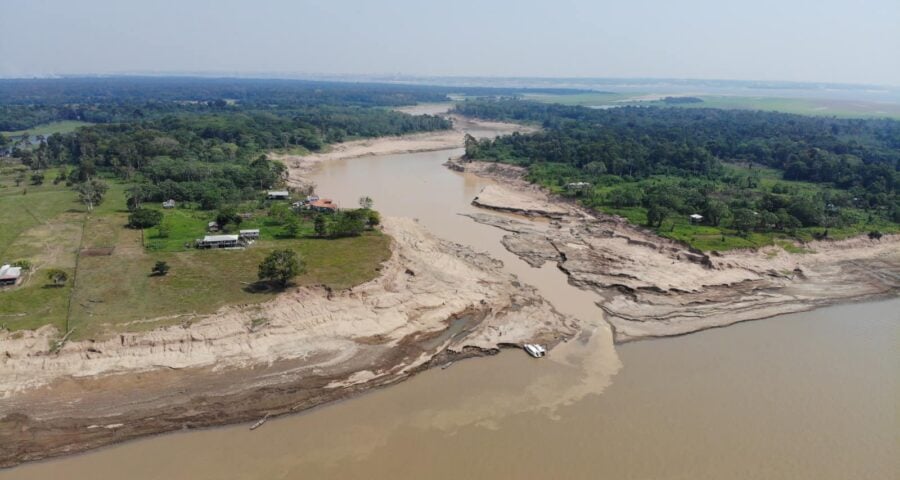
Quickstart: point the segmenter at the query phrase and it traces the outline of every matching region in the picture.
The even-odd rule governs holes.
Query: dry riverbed
[[[804,245],[809,253],[795,254],[775,246],[752,251],[738,251],[707,255],[655,235],[620,218],[588,212],[570,202],[554,198],[522,179],[524,171],[518,167],[478,162],[449,161],[447,167],[496,179],[499,183],[482,191],[472,203],[489,209],[550,218],[552,223],[546,227],[487,213],[472,216],[473,220],[507,230],[502,242],[506,248],[535,267],[554,261],[575,286],[596,291],[605,299],[599,304],[614,329],[616,342],[624,342],[643,338],[679,335],[740,322],[811,309],[824,305],[881,296],[896,296],[900,288],[900,235],[885,236],[879,242],[862,237],[841,241],[819,241]]]

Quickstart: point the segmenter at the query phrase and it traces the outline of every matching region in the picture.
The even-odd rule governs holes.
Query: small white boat
[[[268,419],[270,414],[266,414],[264,417],[252,425],[250,428],[251,431],[256,429],[263,425]]]
[[[524,344],[523,349],[530,355],[535,358],[543,357],[546,353],[546,349],[542,346],[537,344]]]

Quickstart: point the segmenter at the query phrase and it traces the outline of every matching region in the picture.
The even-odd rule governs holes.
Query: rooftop
[[[21,273],[21,267],[14,267],[7,264],[0,266],[0,278],[5,279],[15,279],[20,277]]]
[[[322,208],[337,209],[337,205],[333,203],[332,199],[319,199],[311,202],[310,203],[311,206],[317,208]]]
[[[206,235],[201,241],[208,242],[219,242],[234,241],[238,241],[240,235]]]

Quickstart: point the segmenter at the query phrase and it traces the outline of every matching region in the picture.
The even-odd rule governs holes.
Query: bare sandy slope
[[[522,179],[523,169],[478,162],[450,162],[452,167],[497,179],[501,184],[481,192],[473,203],[488,208],[554,218],[549,228],[536,228],[531,224],[489,214],[475,215],[472,219],[509,231],[503,240],[505,247],[537,268],[550,260],[569,275],[571,284],[599,291],[606,299],[601,304],[619,342],[642,338],[678,335],[739,322],[810,309],[827,304],[884,295],[895,296],[900,292],[900,236],[887,236],[876,242],[864,237],[840,241],[820,241],[805,245],[813,253],[793,254],[774,246],[752,251],[748,250],[706,255],[627,223],[624,219],[587,212],[570,202],[552,197]]]
[[[478,138],[495,136],[508,133],[533,131],[533,128],[515,124],[474,120],[452,115],[450,117],[454,125],[453,129],[402,136],[373,138],[340,143],[332,146],[326,152],[307,155],[270,154],[271,158],[283,162],[289,169],[289,186],[302,189],[308,187],[310,183],[307,177],[320,163],[327,160],[357,158],[365,156],[386,155],[450,149],[463,147],[465,135],[470,134]]]
[[[15,419],[0,423],[0,446],[0,465],[100,444],[175,427],[171,422],[157,423],[146,418],[201,398],[221,398],[207,408],[197,407],[189,424],[217,423],[246,417],[247,405],[227,402],[227,396],[260,388],[297,389],[316,384],[320,387],[308,406],[340,396],[342,388],[391,383],[427,365],[439,351],[494,350],[500,345],[534,341],[553,343],[576,332],[573,321],[557,313],[530,288],[501,273],[498,261],[433,237],[411,219],[385,219],[385,232],[394,238],[392,258],[384,264],[381,277],[348,291],[333,293],[305,288],[294,289],[261,306],[225,309],[187,328],[176,326],[145,333],[124,334],[109,340],[70,342],[57,353],[48,352],[49,341],[57,334],[50,328],[21,333],[0,333],[0,418]],[[289,394],[268,411],[285,411],[285,405],[304,403]],[[133,389],[134,375],[142,372],[153,381],[141,384],[140,393]],[[191,372],[189,385],[176,373],[167,378],[161,372]],[[272,370],[258,376],[247,373],[259,368]],[[238,382],[221,382],[230,375],[242,379]],[[45,439],[34,432],[53,431]],[[64,435],[54,430],[62,422]],[[18,435],[24,425],[31,433]],[[118,425],[109,430],[96,425]]]
[[[70,342],[56,353],[48,347],[60,334],[50,327],[28,332],[0,332],[0,467],[40,458],[79,451],[143,435],[184,428],[222,424],[301,410],[372,388],[397,382],[420,370],[450,359],[495,352],[501,346],[535,341],[551,345],[578,332],[574,320],[556,312],[534,290],[501,271],[499,262],[462,246],[437,239],[411,219],[384,218],[383,230],[393,238],[392,253],[377,279],[343,292],[298,287],[263,305],[225,308],[195,323],[139,333],[126,333],[106,340]],[[337,158],[461,147],[466,132],[484,136],[517,129],[516,125],[479,123],[457,118],[453,131],[343,143],[324,154],[305,157],[282,157],[288,164],[293,185],[309,185],[304,175],[320,161]]]

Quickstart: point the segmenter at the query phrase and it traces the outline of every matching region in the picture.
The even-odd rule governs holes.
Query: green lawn
[[[34,265],[35,271],[27,274],[24,284],[12,290],[0,290],[0,326],[4,325],[12,329],[36,328],[46,324],[52,324],[62,329],[65,323],[66,311],[71,284],[60,288],[48,287],[44,276],[47,269],[57,268],[67,271],[70,276],[74,273],[76,252],[81,239],[82,225],[85,214],[84,206],[78,202],[75,193],[62,184],[54,186],[50,180],[55,176],[55,172],[47,172],[48,181],[39,186],[31,185],[27,181],[20,186],[14,186],[14,169],[4,169],[0,177],[0,263],[28,260]]]
[[[70,327],[78,327],[75,338],[90,338],[107,332],[140,330],[191,320],[197,315],[213,313],[224,305],[261,303],[274,297],[275,291],[256,293],[249,286],[257,281],[257,266],[271,250],[288,248],[295,250],[307,265],[306,272],[296,279],[298,285],[325,285],[334,289],[346,289],[375,277],[380,264],[390,256],[390,238],[377,232],[368,233],[363,236],[331,240],[318,239],[262,240],[244,250],[227,250],[217,249],[149,252],[140,246],[140,231],[123,228],[127,218],[123,215],[117,218],[120,234],[115,251],[109,256],[82,256],[79,263],[78,284],[73,299]],[[151,267],[158,259],[167,262],[171,271],[164,277],[150,276]]]
[[[110,178],[105,201],[89,213],[70,188],[48,182],[39,186],[14,185],[15,168],[5,168],[0,174],[0,263],[26,259],[35,266],[20,286],[0,290],[0,327],[12,330],[33,329],[50,324],[61,330],[76,328],[72,338],[92,338],[120,331],[140,330],[192,320],[197,315],[210,314],[227,305],[259,303],[273,298],[275,291],[256,293],[247,286],[257,281],[257,266],[271,250],[289,248],[295,250],[307,265],[307,270],[294,281],[300,285],[323,285],[336,290],[349,288],[374,278],[383,262],[390,257],[390,238],[376,230],[357,237],[334,239],[312,239],[312,221],[303,220],[300,238],[285,238],[283,226],[269,218],[264,210],[252,210],[253,217],[243,222],[240,228],[261,228],[262,239],[245,250],[197,250],[184,245],[204,235],[207,223],[215,213],[185,208],[164,211],[166,220],[171,226],[170,238],[160,239],[156,227],[143,231],[126,228],[128,213],[125,207],[125,185]],[[49,268],[64,269],[69,275],[69,282],[63,287],[50,287],[45,274]],[[158,260],[166,261],[172,268],[165,277],[150,276],[151,267]]]
[[[159,227],[152,227],[144,230],[144,244],[148,250],[156,252],[177,252],[191,249],[195,240],[209,234],[207,227],[209,222],[215,220],[215,212],[210,212],[191,209],[176,208],[178,209],[163,210],[163,223],[169,227],[168,237],[161,237]],[[286,235],[285,226],[269,218],[264,210],[258,210],[248,206],[242,212],[252,213],[252,217],[243,221],[238,229],[234,229],[234,234],[240,229],[260,229],[260,240],[269,240],[284,239]],[[302,220],[299,236],[311,236],[314,231],[312,221]]]
[[[92,123],[87,122],[67,120],[65,121],[53,122],[36,126],[26,130],[0,132],[0,134],[10,137],[20,136],[26,132],[33,136],[40,135],[48,136],[54,133],[69,133],[74,131],[78,128],[84,126],[92,125]]]

